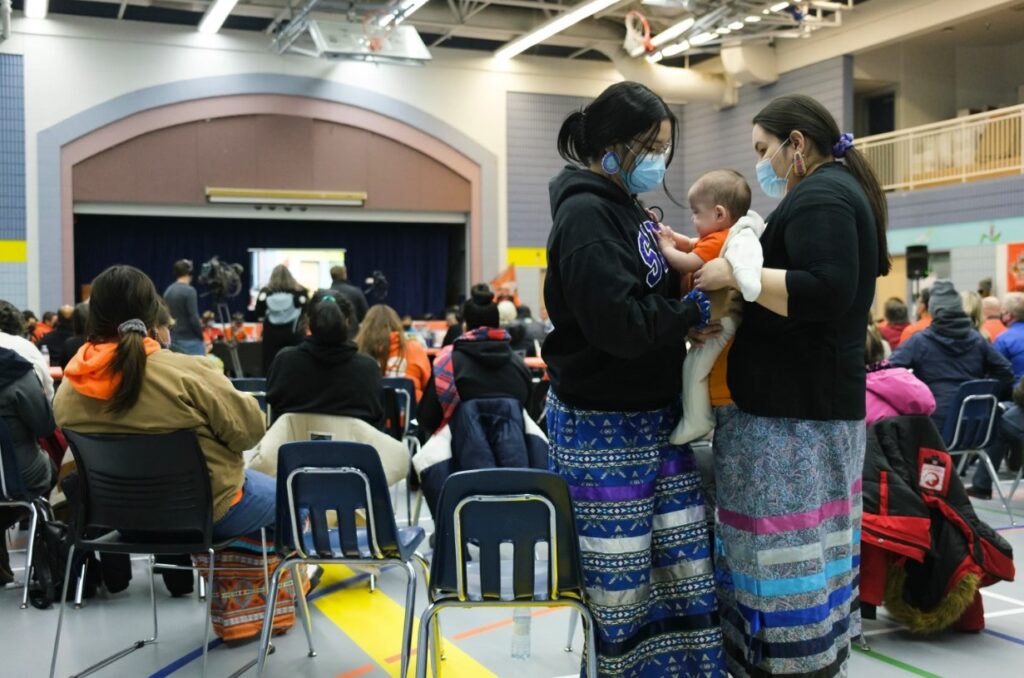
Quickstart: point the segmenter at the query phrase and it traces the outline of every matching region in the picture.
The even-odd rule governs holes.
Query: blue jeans
[[[172,342],[173,347],[186,354],[200,356],[206,356],[205,344],[202,339],[174,339]]]
[[[242,498],[240,502],[231,507],[225,515],[213,525],[213,537],[215,541],[222,541],[248,535],[258,538],[260,528],[274,526],[276,515],[276,479],[262,473],[246,469]]]
[[[1009,445],[1014,441],[1024,440],[1024,412],[1016,405],[1012,405],[1001,416],[994,433],[995,438],[986,449],[993,466],[997,472],[1009,449]],[[972,485],[980,490],[990,492],[993,488],[993,480],[984,464],[979,459],[972,480]]]

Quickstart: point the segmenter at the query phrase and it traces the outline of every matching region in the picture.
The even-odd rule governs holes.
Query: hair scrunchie
[[[847,132],[840,135],[839,140],[834,145],[832,149],[833,157],[839,159],[844,158],[848,150],[854,146],[854,137],[852,133]]]
[[[700,313],[700,322],[695,327],[695,329],[703,329],[710,323],[711,315],[711,302],[707,295],[701,290],[695,288],[684,297],[683,300],[691,300],[696,304]]]
[[[136,333],[145,336],[147,333],[147,329],[145,323],[139,319],[130,319],[118,325],[118,333],[119,337],[123,337],[129,333]]]

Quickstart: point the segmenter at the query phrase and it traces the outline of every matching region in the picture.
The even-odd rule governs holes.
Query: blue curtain
[[[420,316],[431,313],[439,317],[455,288],[451,264],[457,265],[464,232],[459,226],[439,224],[350,223],[276,220],[237,220],[231,219],[77,215],[74,232],[76,292],[111,264],[127,264],[136,266],[151,276],[160,293],[173,281],[172,264],[183,257],[192,260],[197,268],[215,254],[224,262],[241,264],[247,269],[243,275],[243,294],[227,302],[232,311],[244,311],[252,281],[249,270],[249,248],[344,248],[350,281],[359,286],[375,270],[382,271],[390,284],[386,303],[399,313]],[[213,306],[211,299],[200,296],[200,310]],[[205,290],[197,283],[200,294]]]

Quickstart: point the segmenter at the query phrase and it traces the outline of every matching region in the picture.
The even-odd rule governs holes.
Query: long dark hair
[[[134,406],[138,400],[144,380],[147,358],[144,347],[144,335],[134,332],[126,332],[119,337],[118,327],[127,320],[138,319],[144,323],[148,332],[156,327],[162,302],[150,278],[140,270],[132,266],[116,265],[107,269],[92,281],[87,328],[87,341],[94,343],[117,341],[116,354],[110,368],[113,374],[120,376],[120,381],[110,406],[111,412],[122,413]]]
[[[324,345],[337,345],[345,343],[349,338],[351,331],[357,324],[354,308],[350,302],[336,293],[325,292],[317,293],[310,307],[309,320],[310,331],[314,340],[318,343]]]
[[[818,152],[831,158],[833,146],[840,140],[840,131],[833,117],[825,107],[813,98],[800,94],[783,96],[773,100],[753,118],[753,122],[782,141],[786,140],[792,132],[799,131],[806,137]],[[878,275],[888,275],[891,266],[886,233],[888,218],[887,201],[876,176],[866,159],[854,146],[845,151],[844,161],[847,167],[865,191],[875,217],[878,246]]]
[[[643,149],[650,147],[656,140],[661,122],[667,119],[671,125],[671,147],[665,164],[672,164],[678,131],[678,120],[661,97],[642,84],[627,81],[614,84],[603,91],[595,100],[585,107],[570,114],[563,122],[557,137],[557,146],[560,156],[568,162],[586,166],[600,160],[610,147],[636,143]]]

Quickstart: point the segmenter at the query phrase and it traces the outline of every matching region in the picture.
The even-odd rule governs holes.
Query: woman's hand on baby
[[[720,257],[707,262],[695,273],[694,283],[697,288],[706,291],[713,291],[729,287],[733,288],[737,287],[731,264],[725,259]]]
[[[707,341],[713,338],[721,333],[723,329],[721,323],[717,321],[713,321],[701,329],[691,329],[688,334],[688,338],[693,346],[701,346]]]

